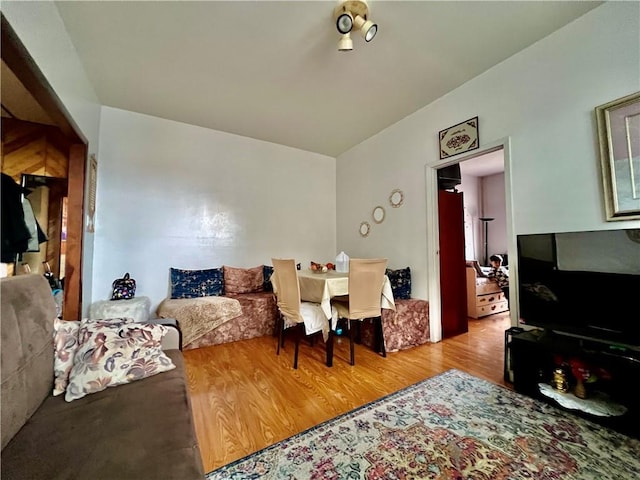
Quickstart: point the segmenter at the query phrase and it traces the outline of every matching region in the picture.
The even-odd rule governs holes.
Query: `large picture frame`
[[[602,105],[595,108],[605,205],[606,221],[640,219],[640,91]]]
[[[439,131],[439,141],[440,159],[444,159],[461,153],[470,151],[479,148],[478,118],[477,116],[443,130]]]

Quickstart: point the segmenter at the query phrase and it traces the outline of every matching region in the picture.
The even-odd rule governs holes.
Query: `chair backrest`
[[[381,300],[384,277],[387,264],[387,259],[355,259],[351,258],[349,262],[349,318],[356,319],[372,318],[381,316]]]
[[[287,319],[299,323],[304,321],[300,309],[301,300],[300,299],[300,291],[296,267],[294,259],[272,259],[272,263],[274,270],[272,279],[275,280],[274,289],[276,296],[278,309]]]

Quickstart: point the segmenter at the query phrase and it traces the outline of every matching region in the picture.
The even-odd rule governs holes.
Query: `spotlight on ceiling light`
[[[373,21],[363,19],[360,15],[356,15],[354,22],[356,27],[361,33],[366,42],[370,42],[375,36],[377,32],[377,25],[372,22]]]
[[[336,23],[336,27],[341,36],[338,46],[339,51],[349,51],[353,49],[353,41],[349,34],[354,27],[359,31],[366,42],[370,42],[375,36],[377,32],[377,25],[368,19],[369,13],[368,5],[366,0],[341,0],[338,5],[334,8],[333,16]]]
[[[344,11],[339,14],[336,20],[336,26],[339,33],[343,34],[347,34],[352,30],[353,26],[353,18],[350,12]]]
[[[347,33],[342,35],[338,43],[338,50],[341,51],[351,51],[353,48],[353,42],[350,36],[350,33]]]

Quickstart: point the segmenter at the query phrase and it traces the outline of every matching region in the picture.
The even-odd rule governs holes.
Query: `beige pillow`
[[[75,355],[64,400],[69,402],[111,387],[141,379],[176,368],[170,358],[165,355],[160,346],[162,337],[166,334],[167,328],[161,325],[138,323],[115,322],[111,320],[83,321],[79,329],[79,345]]]
[[[54,384],[53,395],[56,396],[65,393],[75,356],[79,344],[78,337],[78,333],[81,321],[69,321],[56,318],[54,320]],[[134,323],[134,318],[112,318],[99,321],[111,324],[117,324]],[[83,319],[83,322],[94,322],[97,320]]]
[[[68,383],[69,375],[71,371],[76,350],[78,346],[78,332],[81,321],[68,321],[55,318],[54,323],[54,382],[53,395],[56,396],[65,392]]]
[[[225,294],[229,294],[252,293],[264,291],[264,276],[263,265],[252,268],[242,268],[223,266],[224,282],[224,288]]]

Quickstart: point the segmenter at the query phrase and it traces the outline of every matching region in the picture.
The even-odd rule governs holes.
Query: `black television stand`
[[[640,352],[630,347],[611,344],[606,342],[561,334],[552,331],[531,330],[513,335],[511,343],[511,349],[514,389],[518,392],[540,399],[636,438],[640,438],[640,403],[634,393],[636,380],[640,379]],[[572,375],[570,365],[574,362],[582,362],[597,379],[594,383],[586,383],[588,402],[575,397],[576,378]],[[555,369],[564,365],[570,390],[564,394],[553,387],[553,373]],[[596,402],[604,402],[601,409],[589,409]]]

